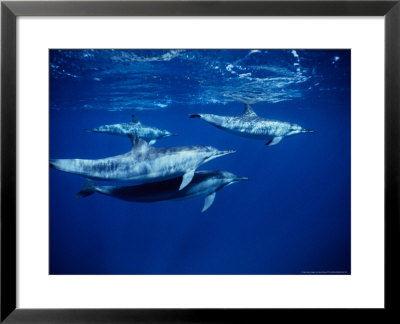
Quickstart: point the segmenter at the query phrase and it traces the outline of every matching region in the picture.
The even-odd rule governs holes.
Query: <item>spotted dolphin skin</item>
[[[159,182],[145,184],[133,186],[97,186],[92,180],[87,180],[85,185],[76,197],[81,198],[86,197],[96,192],[105,195],[117,198],[122,200],[134,202],[155,202],[169,200],[177,200],[186,199],[199,196],[206,196],[204,205],[202,212],[206,211],[212,204],[216,196],[216,192],[225,187],[241,180],[248,180],[248,178],[240,177],[228,172],[216,170],[217,171],[199,171],[195,173],[192,181],[183,189],[179,191],[179,187],[182,181],[181,177],[171,179]]]
[[[100,126],[92,129],[88,129],[89,132],[103,133],[112,135],[116,135],[125,136],[129,134],[133,134],[138,136],[151,144],[153,144],[159,139],[172,136],[177,136],[177,134],[174,134],[166,130],[164,130],[142,124],[133,114],[132,117],[132,121],[128,123],[123,123],[107,125]]]
[[[266,145],[270,146],[278,144],[283,138],[298,134],[315,132],[312,130],[305,129],[296,124],[268,119],[260,117],[256,114],[248,104],[245,104],[244,114],[237,116],[222,116],[210,114],[193,114],[188,117],[193,118],[199,118],[218,128],[239,136],[258,139],[266,140]]]
[[[150,146],[147,142],[134,135],[128,135],[132,143],[132,150],[122,155],[95,160],[79,159],[54,159],[50,160],[50,166],[58,170],[82,176],[87,178],[96,180],[115,181],[155,182],[182,176],[182,182],[179,189],[182,189],[190,183],[194,175],[195,171],[199,166],[216,158],[235,152],[234,150],[226,151],[220,151],[215,148],[208,146],[190,146],[159,148]]]

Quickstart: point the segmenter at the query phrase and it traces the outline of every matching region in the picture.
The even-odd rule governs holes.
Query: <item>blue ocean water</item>
[[[171,131],[180,135],[160,140],[153,146],[211,145],[221,150],[235,149],[237,153],[218,158],[202,166],[198,170],[223,170],[251,179],[236,183],[217,192],[213,205],[203,214],[204,196],[186,200],[151,203],[128,202],[97,194],[81,199],[74,198],[86,181],[82,177],[50,169],[50,274],[350,274],[350,137],[351,133],[350,80],[350,50],[279,50],[250,49],[246,50],[50,50],[50,158],[79,158],[94,159],[123,154],[131,149],[129,138],[87,132],[86,129],[108,124],[129,122],[133,113],[142,123]],[[224,115],[240,115],[243,111],[244,102],[250,103],[260,117],[292,122],[317,132],[288,137],[275,146],[265,146],[265,142],[236,136],[216,128],[198,119],[188,119],[190,113],[210,113]]]

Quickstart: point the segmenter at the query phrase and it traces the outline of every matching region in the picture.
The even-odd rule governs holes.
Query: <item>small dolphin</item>
[[[239,116],[222,116],[210,114],[193,114],[188,117],[193,118],[200,118],[205,121],[218,128],[239,136],[252,138],[266,140],[266,145],[269,146],[278,144],[284,137],[286,137],[302,133],[308,133],[315,132],[312,130],[307,130],[296,124],[268,119],[260,117],[256,114],[248,104],[245,104],[244,113]]]
[[[114,197],[122,200],[136,202],[154,202],[168,200],[178,200],[201,196],[206,196],[204,205],[202,212],[206,211],[212,204],[216,196],[216,192],[225,187],[241,180],[248,180],[248,178],[238,177],[229,172],[216,170],[217,171],[200,171],[196,172],[191,183],[182,190],[178,190],[183,178],[180,177],[158,182],[132,186],[97,186],[93,181],[88,180],[80,192],[75,196],[78,198],[86,197],[96,192],[105,195]]]
[[[177,136],[177,134],[174,134],[166,130],[158,129],[159,128],[144,125],[132,114],[132,121],[128,123],[124,123],[107,125],[100,126],[96,128],[86,130],[89,132],[104,133],[112,135],[116,135],[125,136],[129,134],[133,134],[138,136],[151,144],[151,145],[155,143],[157,139],[173,136]]]
[[[220,151],[215,148],[208,146],[190,146],[159,148],[150,146],[147,142],[134,135],[128,135],[132,143],[132,149],[127,153],[117,156],[94,160],[82,159],[50,159],[50,166],[58,170],[79,175],[88,178],[96,180],[119,181],[154,182],[169,179],[176,177],[183,176],[181,185],[179,189],[182,189],[189,184],[193,177],[195,171],[199,166],[216,158],[235,152],[234,150],[224,151]]]

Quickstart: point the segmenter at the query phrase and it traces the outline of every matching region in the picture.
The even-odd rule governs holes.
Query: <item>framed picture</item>
[[[2,158],[1,255],[1,321],[12,322],[217,322],[252,321],[275,310],[298,312],[320,309],[375,309],[377,317],[397,310],[397,258],[399,243],[398,169],[399,135],[398,89],[399,77],[399,5],[397,1],[257,1],[253,2],[231,1],[24,2],[4,1],[1,6],[2,42],[1,154]]]

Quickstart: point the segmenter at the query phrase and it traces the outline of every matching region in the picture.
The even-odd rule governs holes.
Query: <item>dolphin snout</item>
[[[229,154],[235,153],[237,151],[235,150],[227,150],[225,151],[220,151],[216,153],[216,156],[223,156]]]
[[[208,162],[215,159],[223,156],[229,154],[234,153],[237,151],[235,150],[229,150],[225,151],[218,151],[210,152],[210,155],[207,156],[204,161],[207,162]]]
[[[307,133],[313,133],[317,131],[313,130],[303,129],[302,132]]]
[[[247,181],[250,179],[247,177],[238,177],[233,180],[235,181],[245,181],[243,180]]]
[[[179,134],[167,134],[161,137],[168,137],[175,136],[179,136]]]

